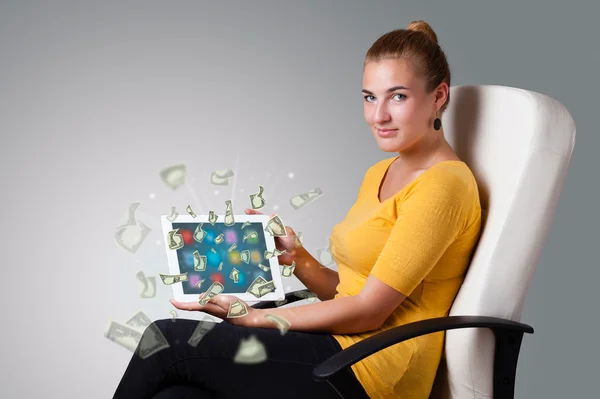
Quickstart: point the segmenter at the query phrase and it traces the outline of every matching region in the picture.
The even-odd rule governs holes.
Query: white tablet
[[[169,267],[169,275],[185,274],[182,281],[171,284],[175,299],[179,301],[199,301],[199,295],[208,290],[212,283],[217,281],[224,286],[222,294],[233,295],[247,302],[270,301],[284,300],[285,296],[278,257],[273,255],[276,250],[274,237],[265,229],[270,218],[268,215],[234,215],[226,226],[225,215],[217,215],[216,221],[209,222],[209,215],[199,215],[194,216],[182,214],[170,221],[168,215],[162,215],[161,219]],[[263,289],[256,289],[264,283]]]

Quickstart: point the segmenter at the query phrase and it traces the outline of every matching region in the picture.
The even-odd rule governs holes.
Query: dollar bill
[[[172,310],[169,312],[172,316],[172,321],[175,322],[177,317],[178,316],[176,311],[174,310]]]
[[[197,250],[193,252],[194,262],[194,270],[197,271],[203,271],[206,269],[207,261],[207,257],[203,255],[200,255],[198,251]]]
[[[251,203],[252,209],[260,209],[265,206],[265,201],[263,197],[262,197],[264,190],[263,186],[259,185],[258,184],[259,191],[260,192],[256,193],[249,195]]]
[[[224,291],[224,286],[219,282],[218,281],[214,281],[208,289],[201,297],[199,301],[199,303],[203,306],[205,306],[208,301],[213,297],[219,294]]]
[[[186,207],[186,211],[194,218],[198,217],[197,216],[192,209],[190,205],[189,205]]]
[[[167,218],[168,221],[173,222],[179,215],[178,211],[177,213],[176,211],[176,207],[172,206],[174,207],[171,207],[171,213]]]
[[[240,229],[242,229],[251,224],[251,222],[247,221],[245,221],[242,225]]]
[[[243,235],[243,243],[244,243],[246,239],[253,238],[255,239],[259,237],[258,236],[257,232],[252,232],[247,235]]]
[[[274,292],[275,290],[275,286],[273,281],[272,280],[258,286],[257,288],[259,292],[259,297],[261,297],[265,295],[270,292]]]
[[[227,318],[233,318],[242,317],[248,314],[248,310],[245,304],[243,303],[242,303],[239,299],[234,302],[231,302],[228,311]]]
[[[128,219],[125,224],[118,226],[115,235],[115,240],[122,248],[134,254],[139,248],[151,231],[149,227],[135,219],[135,213],[140,204],[139,202],[130,204],[128,211]]]
[[[225,215],[224,224],[226,226],[231,226],[235,223],[234,218],[234,214],[231,200],[227,200],[225,201],[226,207],[226,211]]]
[[[162,169],[159,174],[161,178],[164,182],[166,184],[174,190],[181,186],[185,181],[186,172],[186,168],[185,164],[178,164],[180,165],[175,165]]]
[[[188,344],[193,347],[197,347],[199,343],[206,334],[216,326],[216,323],[208,320],[203,320],[198,323],[195,329],[188,341]]]
[[[262,270],[265,272],[267,272],[271,269],[269,267],[265,266],[260,263],[257,266]]]
[[[221,170],[216,170],[211,173],[210,179],[212,184],[215,185],[227,186],[229,182],[229,178],[233,177],[234,173],[232,169],[225,169]]]
[[[235,243],[234,243],[228,248],[227,252],[229,253],[235,249],[237,248],[237,244]]]
[[[287,277],[291,277],[293,274],[295,267],[295,261],[293,261],[291,265],[283,265],[282,276]]]
[[[203,223],[199,223],[194,232],[193,236],[194,240],[200,243],[201,243],[206,236],[207,234],[207,232],[202,229]]]
[[[268,221],[267,225],[264,230],[265,231],[269,232],[272,236],[287,236],[286,228],[280,216],[276,215]]]
[[[218,218],[218,216],[213,212],[215,211],[210,210],[209,213],[208,220],[210,224],[214,226]]]
[[[174,250],[181,249],[184,245],[183,236],[182,238],[181,234],[177,233],[179,229],[175,229],[168,232],[167,240],[169,247],[169,249]]]
[[[247,264],[249,264],[250,260],[250,251],[248,250],[244,250],[240,252],[240,257],[241,261]]]
[[[244,338],[241,339],[239,347],[234,358],[234,363],[245,364],[257,364],[266,361],[267,355],[265,347],[256,336],[253,334],[246,339]]]
[[[275,256],[277,256],[282,255],[286,253],[286,250],[281,251],[277,249],[276,249],[273,251],[265,250],[264,255],[265,260],[267,260]]]
[[[147,277],[142,270],[137,272],[136,277],[139,283],[138,288],[140,294],[140,298],[146,299],[147,298],[154,298],[156,294],[156,277],[152,276],[153,277]]]
[[[323,196],[323,192],[320,188],[316,187],[308,192],[301,194],[293,196],[289,201],[292,207],[297,210],[306,205]]]
[[[277,327],[279,329],[282,336],[288,331],[291,325],[291,323],[283,317],[271,314],[266,314],[265,313],[264,318],[269,320],[273,322]]]
[[[329,266],[333,264],[334,263],[334,259],[331,253],[329,248],[320,248],[322,249],[317,249],[317,258],[321,264],[325,266]]]
[[[294,296],[296,296],[300,298],[307,299],[310,301],[308,302],[314,302],[318,299],[317,295],[311,292],[299,291],[295,292],[294,291]]]
[[[129,326],[134,327],[141,329],[144,329],[148,327],[152,322],[152,321],[143,311],[139,311],[129,319],[125,324]]]
[[[167,275],[159,274],[162,280],[165,285],[171,285],[179,282],[188,281],[188,272],[176,275]]]
[[[221,261],[218,267],[218,271],[221,271],[222,270],[223,262],[224,261]]]
[[[258,298],[262,297],[261,296],[258,287],[268,282],[262,276],[258,276],[250,285],[246,292],[251,294]]]
[[[239,270],[238,270],[234,267],[231,272],[229,276],[229,278],[233,280],[237,283],[239,280]]]
[[[219,244],[223,242],[224,240],[224,235],[222,232],[220,235],[215,238],[214,242],[215,244]]]
[[[154,322],[145,329],[137,349],[137,352],[141,359],[145,359],[151,356],[159,351],[170,347],[168,342],[160,330]]]
[[[117,321],[110,321],[110,322],[103,335],[110,340],[116,343],[134,353],[141,339],[143,332],[143,330],[125,324]]]

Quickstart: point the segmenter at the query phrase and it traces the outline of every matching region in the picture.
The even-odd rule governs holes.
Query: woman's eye
[[[371,95],[366,95],[368,96],[364,96],[364,98],[367,102],[371,102],[367,99],[370,97],[374,97]],[[397,96],[402,96],[403,98],[407,97],[405,95],[398,93],[394,95],[394,97]]]

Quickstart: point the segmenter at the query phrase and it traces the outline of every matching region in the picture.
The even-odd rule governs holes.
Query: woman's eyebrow
[[[402,89],[406,90],[410,90],[410,89],[404,86],[400,85],[399,86],[395,86],[388,89],[385,91],[388,93],[392,92],[396,90],[402,90]],[[362,92],[372,95],[374,94],[374,93],[368,90],[364,89],[362,89]]]

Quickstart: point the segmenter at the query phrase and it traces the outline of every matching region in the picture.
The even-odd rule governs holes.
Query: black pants
[[[331,335],[323,333],[288,331],[282,336],[279,330],[266,328],[252,328],[233,325],[228,322],[214,323],[214,327],[207,332],[195,347],[187,343],[200,322],[186,319],[166,319],[153,322],[167,340],[170,346],[142,359],[138,352],[151,328],[146,330],[114,394],[113,399],[201,399],[284,398],[289,399],[313,397],[324,399],[368,399],[369,397],[349,367],[334,376],[330,381],[315,381],[312,376],[313,368],[342,349]],[[253,334],[263,345],[267,354],[265,362],[252,364],[233,362],[243,339],[248,339]],[[212,323],[207,320],[200,323]]]

